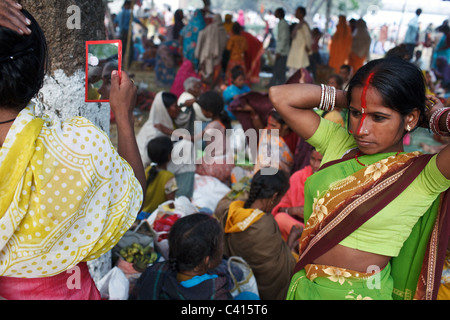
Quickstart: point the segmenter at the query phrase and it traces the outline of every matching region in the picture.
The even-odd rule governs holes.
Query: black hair
[[[174,94],[170,92],[163,92],[162,95],[162,100],[166,108],[168,108],[172,105],[177,103],[177,96]]]
[[[331,74],[328,78],[328,80],[332,78],[334,78],[336,82],[337,86],[338,84],[339,89],[342,89],[344,82],[344,81],[343,77],[337,74]]]
[[[351,66],[347,64],[342,64],[340,67],[340,69],[344,69],[348,71],[349,72],[351,72]]]
[[[39,25],[30,13],[23,9],[22,12],[32,23],[29,27],[31,31],[31,35],[19,35],[17,32],[0,26],[0,106],[3,108],[23,109],[29,102],[39,91],[42,88],[48,64],[48,59],[47,44],[44,33]]]
[[[254,201],[258,199],[267,199],[272,197],[276,192],[280,198],[286,193],[289,188],[289,178],[286,173],[282,170],[278,170],[275,174],[261,174],[261,169],[253,175],[251,183],[248,197],[244,204],[244,208],[250,208]]]
[[[240,75],[245,76],[245,72],[242,66],[238,65],[235,65],[231,70],[231,78],[233,81],[239,77]]]
[[[151,161],[159,165],[166,163],[170,160],[170,156],[173,148],[173,144],[170,138],[166,136],[162,136],[153,139],[148,142],[147,147],[147,153]],[[155,179],[159,172],[158,168],[156,166],[152,166],[149,172],[147,180],[147,187]]]
[[[281,7],[277,8],[275,11],[275,15],[278,13],[282,19],[283,18],[285,17],[285,10]]]
[[[231,129],[231,120],[228,115],[224,107],[225,104],[222,95],[215,91],[208,91],[200,95],[197,102],[201,108],[207,111],[212,112],[213,117],[219,117],[221,122],[227,129]]]
[[[269,116],[270,116],[282,125],[286,124],[285,123],[284,119],[282,117],[277,111],[278,110],[273,109],[270,113]]]
[[[181,30],[184,26],[183,17],[184,19],[184,14],[182,9],[177,9],[174,13],[174,19],[173,36],[172,34],[173,39],[178,40],[179,38],[180,32]]]
[[[178,272],[190,271],[201,264],[207,256],[211,260],[216,259],[223,251],[222,244],[223,230],[218,221],[213,217],[205,213],[199,212],[182,217],[176,221],[170,230],[168,239],[169,243],[169,261],[173,269]]]
[[[425,119],[425,103],[426,99],[425,92],[425,80],[422,72],[417,66],[403,59],[394,56],[392,57],[372,60],[359,69],[348,83],[347,100],[348,105],[350,105],[352,96],[352,92],[355,87],[364,87],[369,75],[373,73],[372,79],[370,81],[370,85],[381,95],[384,105],[398,112],[404,117],[417,108],[420,112],[419,126]]]
[[[306,12],[307,14],[306,9],[306,8],[302,6],[298,6],[300,7],[297,7],[297,11],[298,10],[303,13],[303,15],[307,16],[306,15]]]
[[[236,35],[240,34],[242,30],[242,26],[237,22],[234,22],[232,26],[232,30],[233,34],[237,34]]]

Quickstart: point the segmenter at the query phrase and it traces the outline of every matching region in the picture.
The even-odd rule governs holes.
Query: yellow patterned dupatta
[[[21,111],[11,128],[0,151],[0,276],[23,278],[38,278],[56,275],[76,265],[80,262],[95,259],[110,250],[133,223],[142,203],[142,190],[129,164],[120,157],[112,146],[107,136],[87,119],[80,117],[75,117],[61,122],[35,116],[34,107],[30,105]]]
[[[226,223],[224,229],[225,233],[241,232],[247,229],[251,225],[260,219],[265,213],[259,209],[247,208],[249,209],[244,208],[244,201],[238,200],[231,203],[229,207]]]
[[[365,168],[359,170],[332,184],[329,189],[314,199],[312,214],[307,221],[300,242],[299,260],[295,269],[295,273],[306,267],[325,252],[332,248],[388,204],[411,183],[428,162],[432,155],[421,155],[418,151],[389,157],[380,160]],[[432,207],[417,223],[399,255],[391,260],[394,283],[393,298],[398,299],[412,299],[416,292],[416,298],[421,299],[426,297],[430,299],[436,294],[436,281],[439,277],[439,266],[436,258],[439,250],[441,255],[444,248],[444,256],[448,238],[448,232],[439,232],[448,230],[448,214],[439,215],[439,208],[448,208],[448,202],[442,202],[437,199]],[[341,172],[344,161],[339,160],[326,165],[336,172]],[[438,239],[440,235],[445,244],[438,247]],[[424,281],[419,281],[419,276],[429,281],[423,286]],[[446,218],[446,223],[439,217]],[[424,290],[429,293],[423,295]],[[434,261],[429,262],[429,258]]]

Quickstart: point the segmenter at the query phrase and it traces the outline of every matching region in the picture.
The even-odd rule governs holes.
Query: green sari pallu
[[[288,300],[330,299],[334,300],[343,299],[436,299],[440,278],[449,237],[449,212],[448,191],[436,199],[434,203],[415,225],[409,237],[405,242],[398,256],[391,259],[390,263],[381,270],[375,270],[371,273],[364,273],[328,266],[311,264],[316,259],[339,243],[360,226],[372,217],[400,194],[421,172],[432,156],[415,152],[378,159],[371,165],[360,170],[352,169],[357,167],[350,165],[348,159],[340,159],[326,164],[312,177],[321,180],[321,175],[333,175],[337,182],[333,183],[323,197],[314,199],[313,211],[306,224],[300,242],[300,253],[287,296]],[[330,170],[323,170],[331,166]]]

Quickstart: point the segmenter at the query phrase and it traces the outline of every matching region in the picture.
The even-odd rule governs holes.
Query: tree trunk
[[[43,30],[47,39],[49,54],[49,70],[42,92],[45,106],[42,111],[52,117],[63,119],[74,116],[84,116],[109,134],[109,104],[101,103],[85,103],[85,41],[92,40],[105,40],[104,13],[104,5],[102,0],[23,0],[19,2],[35,17]]]
[[[75,116],[82,116],[87,118],[109,135],[110,115],[110,108],[108,103],[85,103],[85,41],[92,40],[105,40],[104,13],[104,3],[100,0],[21,0],[23,7],[33,15],[43,30],[47,40],[49,55],[49,70],[42,89],[43,101],[40,112],[47,114],[52,118],[64,119]],[[95,282],[101,279],[111,268],[111,254],[109,253],[96,260],[89,262],[89,268]]]

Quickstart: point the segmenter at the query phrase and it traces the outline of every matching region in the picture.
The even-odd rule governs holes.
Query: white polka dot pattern
[[[77,117],[61,122],[47,120],[35,142],[35,147],[30,160],[17,185],[10,185],[6,182],[0,182],[0,193],[3,188],[14,188],[13,201],[0,217],[0,275],[5,276],[33,278],[55,275],[82,261],[87,261],[97,258],[111,249],[128,229],[134,221],[142,202],[142,190],[129,164],[119,156],[104,133],[85,118]],[[0,165],[7,156],[15,136],[35,117],[33,106],[28,106],[20,114],[12,126],[3,146],[0,150]]]

